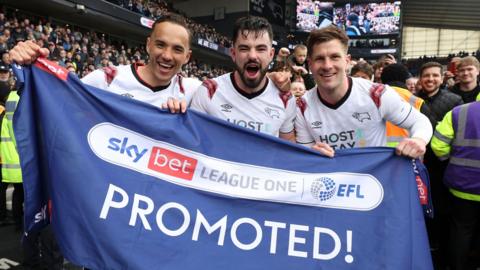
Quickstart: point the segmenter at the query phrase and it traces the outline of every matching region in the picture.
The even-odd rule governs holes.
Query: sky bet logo
[[[187,180],[192,180],[197,163],[197,160],[175,152],[159,147],[151,147],[151,152],[147,167],[149,169],[160,173]],[[129,142],[129,137],[117,138],[113,137],[108,140],[108,144],[107,148],[122,155],[126,159],[132,161],[133,163],[137,163],[144,157],[147,152],[149,152],[147,148],[142,148],[135,144]]]
[[[153,147],[151,156],[148,164],[148,168],[152,170],[179,178],[182,178],[188,180],[192,180],[195,170],[197,164],[197,160],[163,148],[157,147]]]

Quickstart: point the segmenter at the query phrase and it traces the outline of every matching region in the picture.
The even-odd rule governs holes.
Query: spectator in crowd
[[[295,46],[292,57],[291,57],[293,72],[294,72],[294,76],[293,80],[296,81],[295,77],[301,77],[304,83],[306,88],[309,89],[313,88],[315,85],[315,83],[311,74],[309,74],[308,67],[306,60],[307,54],[307,48],[304,44],[300,44]]]
[[[9,67],[4,63],[0,63],[0,118],[3,123],[5,112],[5,106],[6,100],[11,90],[10,75]],[[0,226],[9,225],[14,223],[12,219],[7,214],[7,208],[6,204],[7,200],[6,193],[9,183],[4,182],[0,180]],[[15,196],[16,200],[14,201],[18,201],[17,198],[20,198],[20,194],[24,191],[20,189],[14,189]]]
[[[442,181],[447,163],[446,161],[442,161],[437,158],[429,145],[424,158],[424,163],[430,175],[431,191],[432,199],[435,212],[433,219],[427,220],[427,228],[430,240],[430,244],[435,253],[433,254],[437,259],[437,268],[445,268],[447,263],[446,260],[447,256],[446,252],[449,246],[448,239],[448,224],[450,197],[448,191]],[[443,68],[440,63],[434,62],[427,62],[420,69],[420,83],[422,87],[419,96],[423,98],[430,109],[430,118],[432,126],[436,126],[450,110],[459,105],[463,104],[461,97],[445,89],[441,89],[442,81]]]
[[[408,78],[406,82],[406,86],[407,88],[412,94],[417,95],[417,86],[418,78],[413,76],[409,78]]]
[[[372,66],[365,61],[359,61],[357,64],[352,67],[351,72],[351,76],[357,78],[362,78],[370,81],[373,79],[373,75],[374,71]]]
[[[478,116],[480,113],[480,102],[476,101],[455,107],[452,111],[448,112],[443,119],[437,126],[431,145],[434,152],[441,160],[448,160],[448,164],[444,176],[444,182],[452,195],[450,204],[451,210],[450,238],[448,242],[450,265],[454,270],[465,270],[469,269],[469,260],[468,256],[480,224],[480,183],[477,178],[480,174],[480,148],[478,144],[480,140],[480,119]]]
[[[192,103],[192,109],[196,110],[253,130],[294,141],[293,120],[295,116],[295,99],[291,97],[290,92],[281,92],[266,76],[268,66],[274,56],[274,48],[272,48],[273,34],[271,26],[267,20],[263,18],[251,16],[238,19],[234,25],[233,38],[233,45],[231,49],[231,56],[235,66],[235,71],[213,79],[205,81],[195,94]]]
[[[410,105],[428,117],[430,113],[429,109],[422,99],[415,96],[409,91],[408,91],[406,86],[406,82],[410,75],[407,68],[401,64],[394,63],[386,66],[383,70],[381,75],[381,79],[382,83],[389,85],[404,101],[410,103]],[[387,146],[396,147],[401,141],[409,136],[408,131],[399,127],[389,122],[386,123],[387,137]]]
[[[425,148],[432,134],[432,129],[428,118],[413,108],[410,104],[401,101],[400,97],[388,86],[378,85],[364,79],[347,77],[346,68],[350,61],[350,57],[347,53],[348,47],[348,38],[346,33],[334,26],[310,32],[307,44],[309,56],[309,65],[317,85],[317,91],[309,91],[304,96],[303,102],[300,102],[295,123],[296,137],[297,142],[309,146],[328,156],[333,156],[335,149],[372,146],[386,146],[385,125],[386,120],[408,130],[411,137],[401,141],[396,148],[396,153],[414,158],[422,156],[425,152]],[[316,122],[321,123],[322,128],[312,129],[310,124]]]
[[[475,57],[471,56],[467,56],[458,61],[456,68],[459,82],[451,89],[452,92],[461,96],[464,102],[467,103],[475,101],[480,92],[480,87],[478,84],[478,79],[480,68],[480,63]]]
[[[291,87],[291,91],[294,96],[298,99],[302,97],[305,93],[306,92],[306,88],[303,82],[292,82]]]

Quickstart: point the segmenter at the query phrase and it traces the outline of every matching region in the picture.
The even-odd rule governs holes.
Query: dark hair
[[[268,34],[271,41],[273,40],[273,32],[272,27],[268,21],[265,18],[253,16],[243,17],[238,19],[235,23],[233,31],[233,43],[235,43],[237,39],[240,34],[246,37],[252,31],[255,35],[256,38],[266,32]]]
[[[411,76],[408,70],[404,65],[397,63],[393,64],[391,64],[384,67],[381,75],[381,79],[382,83],[386,84],[390,84],[393,85],[392,83],[397,82],[404,84],[405,84],[407,79],[411,77]]]
[[[373,68],[369,63],[365,62],[362,61],[353,66],[351,70],[351,75],[355,75],[358,72],[362,72],[369,76],[371,78],[374,72]]]
[[[440,69],[440,73],[443,77],[443,67],[440,63],[436,62],[427,62],[420,67],[419,72],[419,77],[421,77],[424,70],[428,68],[435,67],[441,68]]]
[[[166,22],[176,24],[183,27],[187,31],[188,35],[188,42],[190,46],[191,44],[192,38],[192,34],[184,17],[181,16],[177,14],[171,13],[167,13],[161,17],[156,20],[153,24],[151,28],[151,32],[150,35],[152,34],[156,26],[157,25]]]
[[[339,40],[343,46],[346,52],[348,48],[348,42],[349,38],[344,31],[333,25],[320,29],[318,29],[311,31],[307,40],[307,53],[310,57],[313,51],[313,47],[317,44],[327,42],[334,40]]]

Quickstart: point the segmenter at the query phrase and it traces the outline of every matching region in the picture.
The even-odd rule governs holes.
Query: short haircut
[[[151,32],[150,35],[152,34],[155,29],[156,25],[166,22],[167,22],[181,26],[187,31],[188,35],[188,42],[190,46],[191,44],[192,38],[192,34],[184,17],[181,16],[177,14],[171,13],[167,13],[161,17],[156,20],[153,24],[151,28]]]
[[[440,68],[440,73],[443,77],[443,67],[440,63],[436,62],[428,62],[424,64],[420,67],[419,73],[419,77],[421,77],[423,73],[424,70],[428,68],[436,67]]]
[[[346,52],[348,49],[348,42],[349,38],[344,31],[333,25],[327,27],[319,29],[313,30],[309,35],[307,42],[308,55],[310,56],[313,51],[314,46],[320,43],[328,42],[334,40],[339,40]]]
[[[472,65],[476,67],[478,71],[479,69],[480,71],[480,64],[476,57],[471,56],[467,56],[462,58],[458,61],[457,68],[458,69],[463,66],[467,66]]]
[[[273,32],[271,24],[264,18],[260,17],[252,16],[248,16],[240,18],[235,22],[233,32],[233,43],[236,43],[237,39],[239,35],[243,35],[245,38],[250,33],[254,33],[255,37],[256,38],[265,33],[267,33],[269,37],[270,41],[273,41]]]
[[[362,61],[353,66],[351,70],[351,75],[353,75],[357,73],[358,72],[362,72],[371,77],[373,76],[374,71],[372,66],[366,62]]]
[[[299,44],[294,47],[294,52],[298,50],[307,50],[307,47],[306,46],[302,44]]]

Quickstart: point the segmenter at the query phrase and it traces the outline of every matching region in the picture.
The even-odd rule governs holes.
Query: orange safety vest
[[[408,131],[393,124],[389,122],[386,123],[387,146],[396,147],[404,138],[409,137]],[[392,87],[400,96],[403,99],[416,109],[420,111],[420,108],[424,102],[424,100],[414,95],[406,89],[398,87]]]

